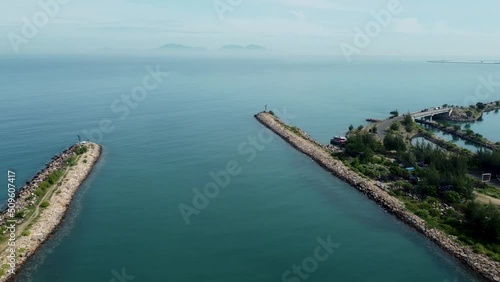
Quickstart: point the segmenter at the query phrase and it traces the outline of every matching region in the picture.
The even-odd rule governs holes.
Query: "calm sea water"
[[[483,115],[483,120],[470,124],[473,131],[481,134],[486,138],[494,142],[500,142],[500,114],[497,110],[493,112],[490,112]]]
[[[491,141],[496,142],[500,142],[500,131],[498,129],[500,122],[500,115],[498,111],[493,111],[495,112],[490,112],[483,115],[483,120],[471,123],[456,123],[462,126],[462,129],[466,129],[467,124],[471,130],[477,133],[481,134],[486,138]],[[485,148],[467,140],[450,134],[435,128],[427,126],[425,126],[426,129],[432,132],[437,136],[442,139],[456,144],[461,147],[469,150],[473,152],[476,152],[481,149],[489,151],[489,149]],[[413,143],[421,142],[423,138],[415,138]]]
[[[250,137],[257,137],[262,127],[252,116],[266,105],[281,112],[285,106],[293,122],[324,143],[350,125],[364,124],[366,118],[382,118],[395,109],[406,112],[446,103],[459,104],[474,93],[478,75],[500,77],[498,65],[431,64],[420,62],[370,62],[348,65],[327,59],[295,61],[281,58],[267,59],[214,59],[58,57],[0,58],[0,133],[1,171],[15,170],[19,186],[34,174],[54,155],[76,141],[77,135],[96,128],[102,119],[111,119],[114,131],[103,135],[104,154],[98,166],[79,191],[62,228],[25,267],[16,281],[121,281],[115,276],[123,271],[135,281],[281,281],[283,273],[313,255],[319,236],[341,245],[308,276],[307,281],[476,281],[468,271],[422,236],[405,226],[357,191],[324,171],[310,160],[276,137],[256,154],[253,160],[238,152],[238,147]],[[201,188],[211,180],[209,173],[223,170],[231,160],[239,162],[242,171],[187,225],[179,212],[179,203],[191,204],[194,188]],[[147,66],[157,66],[171,74],[123,119],[112,108],[113,101],[143,82]],[[1,193],[0,200],[5,203],[6,193]]]

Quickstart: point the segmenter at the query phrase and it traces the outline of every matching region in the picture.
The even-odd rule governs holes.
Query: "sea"
[[[399,221],[361,193],[325,171],[310,159],[264,129],[252,116],[266,108],[325,144],[332,136],[345,133],[350,125],[366,125],[366,118],[383,119],[393,110],[404,113],[447,104],[453,105],[500,100],[500,87],[488,95],[477,95],[474,90],[488,77],[500,82],[500,65],[428,63],[424,60],[369,59],[348,63],[338,58],[301,57],[220,57],[130,56],[37,56],[0,57],[0,175],[4,175],[0,202],[4,207],[7,200],[7,170],[16,172],[16,183],[19,188],[57,154],[80,139],[102,143],[104,153],[92,173],[78,191],[59,230],[39,249],[18,274],[15,281],[56,282],[121,281],[231,282],[304,281],[437,281],[481,281],[476,276],[426,238]],[[492,112],[470,128],[499,142],[499,115]],[[204,197],[205,189],[209,189],[209,197]]]

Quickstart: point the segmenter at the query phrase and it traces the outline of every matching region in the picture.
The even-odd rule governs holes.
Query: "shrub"
[[[14,217],[17,219],[22,219],[24,216],[24,212],[22,211],[20,211],[16,213]]]
[[[384,143],[384,147],[388,150],[394,150],[399,152],[404,151],[407,149],[406,145],[402,137],[393,134],[389,134],[385,136],[383,143]]]
[[[53,171],[47,178],[47,182],[52,185],[53,184],[55,184],[60,178],[63,174],[63,172],[59,170],[55,170],[57,171]]]
[[[43,201],[40,205],[41,208],[45,208],[49,206],[50,205],[48,201]]]
[[[451,204],[455,203],[459,203],[461,199],[461,198],[460,194],[454,191],[446,191],[444,194],[445,201]]]
[[[87,147],[82,145],[77,145],[79,146],[76,146],[74,150],[77,155],[80,155],[85,153],[85,151],[86,153],[88,149]]]
[[[48,181],[44,181],[40,183],[39,183],[38,187],[40,188],[38,189],[44,190],[48,188],[49,186],[50,188],[50,183]]]
[[[399,129],[399,124],[397,123],[393,123],[390,127],[391,130],[398,131]]]
[[[67,160],[66,161],[66,165],[71,166],[75,166],[77,163],[77,158],[78,157],[74,156],[72,157]]]
[[[275,113],[271,110],[270,109],[269,114],[270,114],[274,116],[275,116]]]
[[[378,152],[381,151],[381,144],[375,139],[373,135],[366,133],[362,133],[360,134],[353,135],[348,139],[345,149],[346,147],[345,153],[352,157],[359,157],[361,161],[366,161],[371,160],[374,155],[374,152]]]

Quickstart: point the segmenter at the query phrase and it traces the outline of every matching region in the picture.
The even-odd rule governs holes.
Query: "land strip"
[[[356,173],[339,160],[333,157],[328,149],[317,142],[311,141],[311,138],[302,134],[303,131],[285,124],[276,117],[266,112],[262,112],[254,116],[258,121],[281,137],[292,146],[308,156],[321,166],[337,177],[341,179],[372,199],[388,211],[423,234],[465,265],[489,281],[500,281],[500,263],[493,260],[483,254],[479,254],[475,252],[469,247],[459,242],[456,237],[448,235],[442,231],[436,228],[432,228],[422,219],[405,208],[405,204],[379,187],[377,182],[364,177]]]
[[[0,215],[0,222],[2,229],[3,240],[0,244],[0,282],[13,280],[15,275],[20,268],[50,236],[57,228],[63,219],[70,204],[74,194],[93,169],[101,154],[101,146],[91,142],[73,146],[53,158],[49,164],[30,181],[20,189],[16,195],[15,206],[15,215],[5,209]],[[15,221],[15,240],[9,240],[6,236],[8,229],[5,228]]]

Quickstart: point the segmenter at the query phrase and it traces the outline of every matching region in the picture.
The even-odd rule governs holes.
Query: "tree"
[[[407,113],[404,118],[403,123],[405,125],[413,125],[414,123],[414,121],[410,113]]]
[[[461,201],[461,197],[460,194],[454,191],[445,191],[444,196],[446,202],[451,204],[458,203]]]
[[[352,157],[358,158],[362,161],[370,161],[373,157],[375,152],[381,151],[381,144],[375,139],[373,135],[366,133],[358,133],[360,134],[355,134],[349,137],[345,147],[345,153]]]
[[[399,129],[399,124],[397,123],[393,123],[390,127],[391,130],[398,131]]]
[[[459,125],[455,125],[452,127],[456,130],[454,131],[458,131],[461,130],[461,126]]]
[[[405,128],[407,132],[411,132],[414,128],[414,125],[415,123],[410,113],[407,113],[405,116],[403,121],[402,122],[405,127]]]
[[[349,131],[352,131],[354,128],[355,127],[351,124],[349,127]]]
[[[467,205],[464,212],[466,224],[469,228],[469,231],[473,233],[478,237],[491,242],[498,242],[500,239],[500,210],[493,205],[492,204],[486,205],[481,204],[474,201],[470,201]]]
[[[390,114],[395,117],[399,116],[399,114],[398,110],[393,110],[395,111],[391,111]]]
[[[500,151],[491,151],[479,150],[474,157],[474,161],[478,167],[486,171],[490,171],[494,174],[500,174]]]
[[[480,110],[484,110],[485,108],[485,104],[480,102],[479,101],[476,105],[477,109]]]
[[[404,151],[407,149],[406,144],[402,137],[392,134],[387,134],[383,140],[384,146],[387,150],[394,150],[400,152]]]
[[[359,125],[357,129],[360,131],[365,127],[362,125],[360,125],[360,127]]]
[[[276,114],[271,110],[270,109],[269,114],[270,114],[274,116]]]

